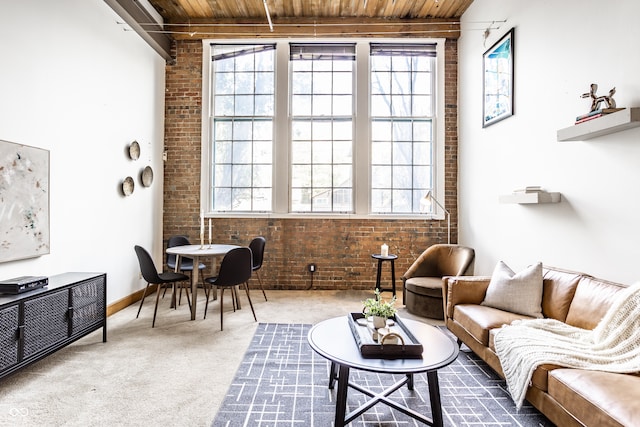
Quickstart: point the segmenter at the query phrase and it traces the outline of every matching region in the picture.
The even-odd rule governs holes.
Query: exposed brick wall
[[[306,269],[307,263],[316,263],[319,269],[313,278],[313,287],[320,289],[372,289],[375,282],[377,261],[371,258],[371,253],[379,253],[381,244],[388,243],[390,252],[399,255],[396,264],[396,284],[400,288],[400,277],[423,250],[435,243],[447,243],[447,220],[313,219],[213,219],[213,238],[216,242],[246,244],[255,236],[264,235],[267,241],[264,264],[261,273],[267,289],[305,289],[311,285],[311,276]],[[165,240],[172,234],[187,234],[195,244],[199,236],[202,57],[202,41],[176,41],[174,48],[175,65],[167,65],[166,80],[165,148],[169,157],[164,166],[164,214],[163,229]],[[457,40],[447,40],[445,50],[445,175],[446,207],[451,213],[452,244],[457,241],[457,180],[458,172],[457,151]],[[384,263],[383,282],[390,278],[389,263]]]

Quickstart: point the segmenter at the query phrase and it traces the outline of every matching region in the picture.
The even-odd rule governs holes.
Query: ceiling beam
[[[158,53],[169,63],[175,62],[171,55],[171,49],[172,39],[164,30],[162,24],[157,22],[156,18],[137,0],[104,0],[116,13]]]
[[[177,40],[189,39],[242,38],[315,37],[380,37],[441,38],[457,39],[460,35],[460,22],[456,19],[396,19],[374,18],[279,18],[273,20],[273,33],[270,29],[266,19],[238,19],[194,20],[187,24],[183,23],[165,23],[165,31]]]

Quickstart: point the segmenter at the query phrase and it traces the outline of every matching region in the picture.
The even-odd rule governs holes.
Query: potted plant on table
[[[387,319],[394,316],[398,310],[394,306],[396,299],[395,294],[389,302],[383,300],[378,289],[375,289],[375,298],[369,298],[364,301],[363,315],[366,317],[372,317],[373,325],[376,329],[385,327]]]

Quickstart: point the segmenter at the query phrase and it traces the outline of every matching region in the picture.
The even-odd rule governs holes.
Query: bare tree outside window
[[[429,45],[411,45],[371,44],[371,51],[371,158],[371,212],[376,213],[420,213],[420,200],[433,185],[433,133],[432,124],[435,101],[434,86],[435,82],[433,46]]]
[[[291,124],[291,190],[290,211],[295,212],[353,212],[353,101],[353,77],[355,50],[355,44],[292,44],[290,56],[291,64],[291,106],[290,110]]]
[[[272,162],[273,140],[275,45],[212,45],[212,64],[213,110],[211,175],[212,179],[212,211],[217,212],[267,212],[272,210]]]

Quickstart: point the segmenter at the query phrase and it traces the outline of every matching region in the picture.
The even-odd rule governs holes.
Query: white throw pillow
[[[543,284],[542,263],[537,263],[526,268],[516,274],[503,262],[499,261],[494,270],[484,300],[481,304],[487,306],[504,310],[537,318],[542,318],[542,302]]]

